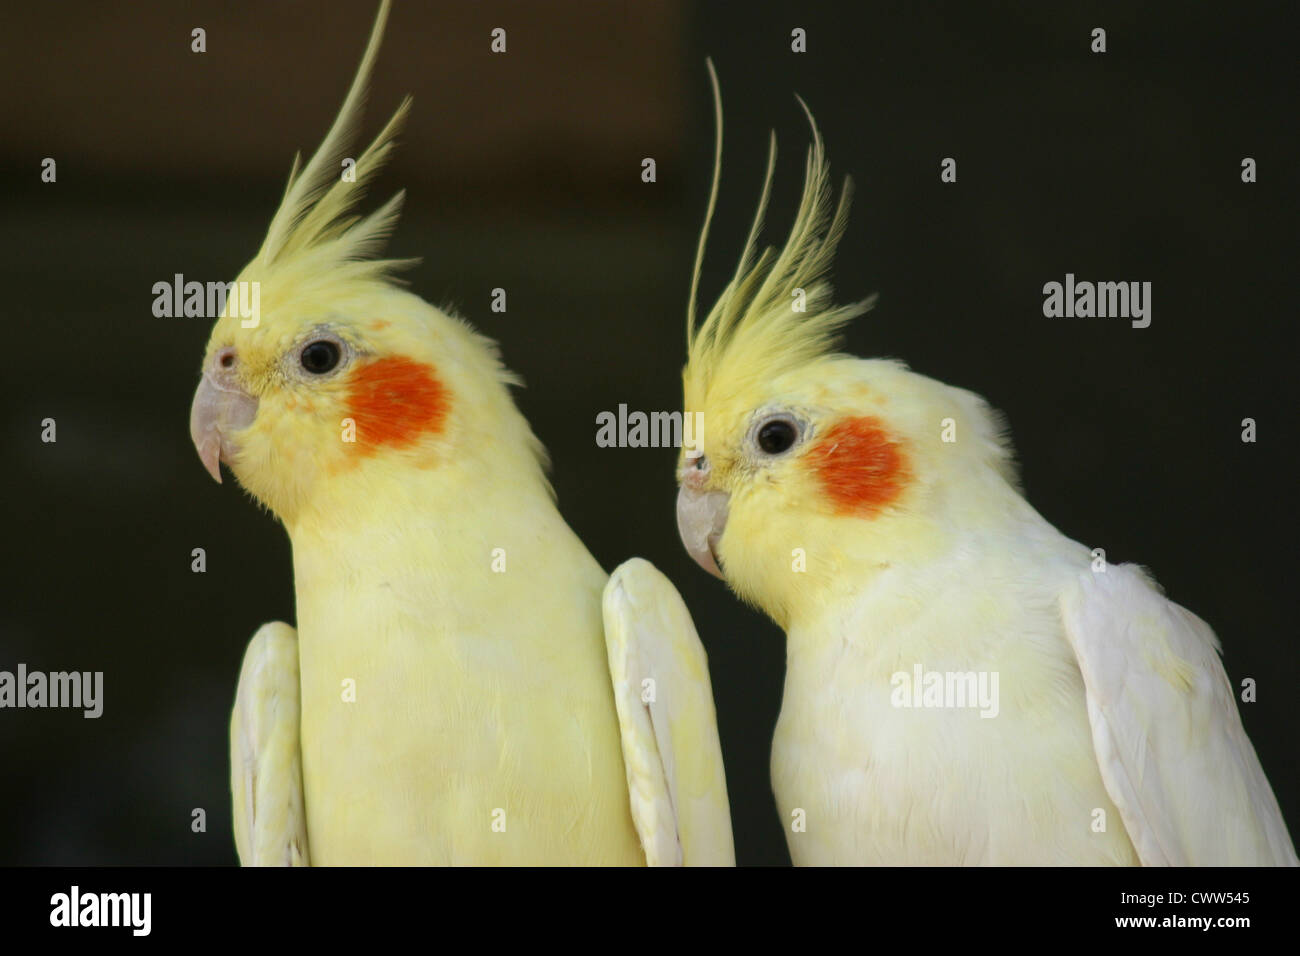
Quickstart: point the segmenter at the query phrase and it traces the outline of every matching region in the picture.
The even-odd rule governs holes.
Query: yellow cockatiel
[[[292,540],[298,625],[268,624],[255,635],[244,660],[231,729],[236,844],[244,864],[732,864],[734,860],[725,784],[705,655],[677,591],[650,564],[635,558],[607,576],[561,518],[544,474],[544,453],[507,391],[512,382],[491,341],[388,280],[396,262],[372,258],[397,218],[401,194],[363,219],[349,213],[389,151],[407,103],[352,165],[343,163],[388,13],[385,1],[342,111],[311,162],[294,172],[261,250],[236,280],[258,290],[222,315],[212,332],[191,417],[192,436],[204,465],[218,481],[225,461],[242,485],[282,521]]]
[[[689,310],[684,409],[704,414],[702,455],[681,459],[678,522],[684,544],[696,560],[787,631],[786,689],[771,751],[773,788],[796,864],[1296,864],[1296,856],[1272,791],[1242,726],[1211,629],[1195,615],[1165,599],[1139,567],[1108,565],[1052,527],[1021,496],[999,420],[978,396],[913,373],[897,362],[859,359],[832,351],[835,332],[869,303],[834,308],[825,275],[846,222],[849,182],[833,212],[827,167],[815,123],[802,200],[786,246],[754,256],[773,171],[770,157],[761,202],[738,269],[702,325]],[[695,269],[696,287],[721,161],[721,106],[714,183]]]

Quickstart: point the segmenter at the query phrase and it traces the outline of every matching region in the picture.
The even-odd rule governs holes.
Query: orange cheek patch
[[[806,457],[838,513],[872,516],[897,499],[910,479],[910,471],[901,448],[878,419],[870,417],[844,419],[831,427],[808,452]]]
[[[365,456],[384,448],[410,446],[423,435],[439,433],[444,427],[450,404],[450,395],[431,367],[402,357],[374,360],[356,369],[348,384],[346,415],[356,422],[356,450]]]

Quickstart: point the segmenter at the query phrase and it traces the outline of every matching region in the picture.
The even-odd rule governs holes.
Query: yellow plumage
[[[544,474],[545,454],[509,395],[510,376],[491,342],[389,280],[398,262],[374,258],[397,218],[401,194],[364,218],[351,211],[390,151],[406,102],[357,162],[355,182],[340,175],[389,8],[385,1],[343,109],[315,156],[291,180],[261,249],[238,280],[259,283],[261,312],[254,323],[231,310],[213,328],[190,425],[201,457],[215,476],[222,461],[285,526],[292,540],[298,628],[268,624],[249,645],[232,724],[233,783],[240,854],[245,863],[382,864],[615,864],[732,862],[729,815],[703,650],[675,591],[652,567],[634,559],[608,577],[560,517]],[[646,708],[635,697],[646,677],[661,682],[671,706],[649,725],[627,723]]]
[[[826,277],[847,221],[853,183],[847,177],[833,212],[829,172],[820,135],[810,113],[804,105],[814,135],[806,161],[804,190],[789,236],[780,253],[768,246],[758,253],[758,242],[770,194],[776,155],[775,135],[770,138],[767,165],[757,210],[736,270],[703,322],[696,326],[695,305],[704,252],[718,192],[722,157],[721,104],[716,75],[710,62],[717,128],[714,171],[709,203],[698,246],[687,319],[688,363],[683,375],[686,409],[726,414],[738,399],[751,394],[759,385],[792,370],[800,370],[831,353],[841,326],[872,308],[874,296],[848,306],[832,306],[832,288]]]
[[[703,454],[681,458],[678,522],[684,545],[698,562],[772,617],[788,635],[785,691],[772,749],[772,784],[796,864],[1294,864],[1297,860],[1276,802],[1241,723],[1212,632],[1197,617],[1168,601],[1132,565],[1096,569],[1090,550],[1058,533],[1021,496],[1001,420],[978,396],[915,374],[899,363],[833,354],[834,331],[866,304],[835,308],[823,277],[847,220],[844,194],[831,216],[825,162],[815,124],[803,197],[783,252],[752,257],[772,169],[737,273],[698,331],[690,308],[684,408],[704,414]],[[914,673],[939,676],[941,689],[970,677],[1001,689],[982,712],[955,694],[919,704],[895,692]],[[807,311],[794,308],[803,289]]]

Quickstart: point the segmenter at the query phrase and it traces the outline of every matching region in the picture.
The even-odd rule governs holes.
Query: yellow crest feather
[[[342,270],[334,278],[376,278],[404,265],[408,261],[375,259],[398,220],[404,193],[400,191],[375,211],[363,217],[350,212],[364,194],[365,188],[389,157],[394,145],[394,137],[409,110],[411,99],[405,96],[395,113],[354,164],[355,181],[342,179],[342,162],[352,142],[363,111],[367,90],[389,13],[390,0],[382,1],[358,70],[336,119],[309,162],[299,170],[300,156],[295,157],[284,195],[253,265],[264,271],[292,264],[295,272]]]
[[[842,325],[871,308],[875,296],[841,307],[832,305],[832,288],[826,277],[846,225],[853,183],[847,176],[833,212],[829,170],[817,125],[805,102],[796,96],[808,119],[814,139],[807,156],[802,198],[787,241],[779,254],[770,246],[756,256],[758,240],[771,191],[776,149],[775,133],[770,136],[767,166],[758,207],[737,269],[703,322],[696,326],[695,305],[705,245],[717,198],[722,152],[722,108],[718,81],[711,60],[707,64],[713,91],[716,131],[714,173],[709,203],[697,250],[687,320],[688,361],[683,373],[686,409],[701,410],[720,389],[730,396],[754,382],[766,380],[832,353]],[[794,310],[794,290],[803,289],[805,311]]]

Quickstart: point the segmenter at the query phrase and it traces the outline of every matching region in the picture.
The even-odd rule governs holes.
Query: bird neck
[[[900,579],[933,580],[949,569],[963,568],[969,574],[971,562],[1010,546],[1010,542],[1035,538],[1040,530],[1057,534],[1004,478],[991,471],[981,475],[968,475],[964,481],[932,485],[919,499],[925,507],[900,509],[871,519],[819,516],[808,523],[804,540],[809,542],[803,573],[779,575],[768,593],[776,596],[772,607],[763,607],[787,632],[821,619],[829,608],[857,605],[875,590],[897,591]]]

